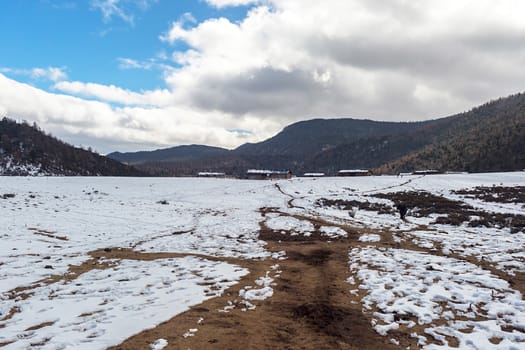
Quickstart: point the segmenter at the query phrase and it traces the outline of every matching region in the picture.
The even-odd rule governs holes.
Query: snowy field
[[[525,233],[520,224],[525,211],[523,200],[485,200],[456,191],[491,186],[514,188],[525,185],[525,172],[495,174],[296,179],[275,182],[221,179],[204,179],[0,177],[0,349],[106,349],[145,329],[151,328],[210,298],[221,294],[250,272],[231,260],[268,259],[279,263],[286,253],[270,252],[259,236],[261,222],[278,234],[309,238],[317,233],[325,239],[348,239],[355,243],[348,252],[348,298],[359,296],[363,311],[378,334],[389,338],[393,344],[399,344],[398,332],[408,333],[425,349],[445,349],[458,346],[467,349],[525,349],[525,302],[521,293],[511,285],[512,279],[525,273]],[[441,211],[411,206],[412,200],[404,200],[410,209],[405,222],[400,220],[391,194],[405,191],[421,196],[421,192],[449,200]],[[156,259],[94,259],[90,252],[120,249],[132,250],[145,255],[155,253],[174,254]],[[257,284],[261,289],[243,290],[241,296],[248,300],[263,300],[272,296],[272,279],[261,279]],[[359,237],[350,237],[342,226],[371,231]],[[460,208],[465,220],[450,217],[450,208]],[[166,342],[160,338],[151,348],[162,348]],[[323,219],[323,225],[315,227],[312,218]],[[272,212],[262,215],[263,208],[272,208]]]

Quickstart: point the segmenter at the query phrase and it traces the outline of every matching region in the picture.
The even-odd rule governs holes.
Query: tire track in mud
[[[380,336],[371,326],[373,312],[363,312],[361,301],[368,291],[360,291],[357,295],[350,293],[351,285],[346,281],[352,276],[349,270],[349,250],[355,247],[375,246],[382,248],[397,248],[454,258],[475,263],[472,259],[459,256],[444,255],[440,250],[433,250],[419,246],[410,240],[397,242],[389,228],[379,229],[352,226],[348,223],[335,223],[317,216],[287,213],[275,208],[260,208],[261,217],[259,238],[267,242],[267,249],[271,252],[286,251],[286,260],[279,261],[280,277],[275,279],[274,293],[272,297],[263,301],[255,302],[256,310],[242,311],[238,306],[224,313],[224,307],[239,305],[239,291],[266,273],[276,261],[268,259],[262,261],[230,259],[230,261],[248,269],[250,273],[219,297],[207,301],[150,330],[145,331],[110,349],[134,350],[146,348],[158,338],[169,340],[166,349],[229,349],[233,350],[250,349],[381,349],[418,348],[417,339],[410,336],[415,329],[393,331],[391,335],[400,341],[399,347],[391,344],[388,337]],[[268,212],[311,222],[315,229],[311,236],[295,236],[270,229],[265,223]],[[325,237],[317,230],[321,226],[335,226],[347,231],[348,237],[336,239]],[[311,214],[304,208],[294,205],[295,197],[284,192],[279,184],[275,184],[276,190],[289,198],[286,205],[291,209],[302,209]],[[381,242],[359,242],[358,238],[365,233],[375,233],[381,236]],[[193,328],[199,329],[193,336],[184,338],[184,333]]]
[[[478,267],[491,273],[501,279],[507,281],[512,288],[518,291],[525,297],[525,273],[521,272],[508,273],[499,269],[493,264],[483,259],[479,259],[475,256],[471,255],[463,255],[454,252],[445,254],[438,243],[434,242],[436,249],[425,248],[416,244],[409,239],[409,237],[401,242],[394,241],[394,234],[392,230],[388,228],[380,229],[366,228],[366,226],[358,227],[327,220],[317,216],[313,217],[305,215],[292,214],[276,210],[270,211],[284,216],[289,216],[301,220],[307,220],[315,224],[320,223],[326,226],[333,226],[342,228],[350,234],[354,232],[353,236],[368,233],[377,234],[381,236],[381,242],[355,242],[356,246],[371,246],[409,250],[426,253],[432,255],[450,258],[470,263]],[[311,215],[312,212],[303,207],[293,205],[294,200],[303,198],[297,198],[286,192],[276,183],[275,186],[280,193],[290,198],[288,202],[288,208],[293,209],[301,209]],[[367,193],[387,190],[408,185],[414,181],[423,178],[424,175],[410,179],[403,183],[378,189],[362,192]],[[417,227],[406,231],[397,231],[396,234],[401,234],[419,230],[428,231],[435,231],[437,230],[427,225],[418,225]],[[340,222],[341,218],[332,218]],[[356,220],[352,220],[359,224],[364,224]],[[522,247],[519,251],[523,251]]]
[[[416,180],[423,178],[426,175],[421,175],[421,176],[409,179],[406,181],[396,185],[388,186],[387,187],[374,189],[360,192],[362,194],[368,193],[377,192],[388,190],[399,187],[402,187],[408,185]]]

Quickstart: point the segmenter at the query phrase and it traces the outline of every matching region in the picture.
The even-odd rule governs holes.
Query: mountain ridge
[[[184,145],[149,151],[125,152],[113,152],[106,155],[108,157],[115,160],[129,164],[133,164],[142,163],[148,161],[185,161],[210,157],[215,157],[225,155],[229,150],[223,148],[203,145],[190,144],[192,145]]]
[[[473,153],[464,153],[464,149],[481,148],[475,144],[483,130],[476,129],[477,124],[483,124],[485,129],[490,129],[491,123],[496,123],[500,126],[491,130],[491,139],[499,139],[512,136],[515,140],[508,143],[500,142],[517,153],[513,144],[520,144],[519,133],[515,136],[507,127],[512,122],[521,128],[525,117],[525,95],[520,93],[503,98],[496,99],[474,108],[469,111],[441,118],[414,122],[384,122],[367,119],[340,118],[328,119],[318,118],[294,123],[287,126],[277,134],[261,142],[244,144],[232,150],[222,149],[217,157],[194,157],[190,160],[172,162],[164,159],[148,160],[136,166],[149,173],[153,164],[156,170],[162,169],[163,175],[192,175],[199,171],[225,171],[241,177],[249,167],[262,168],[291,169],[294,173],[311,172],[324,172],[330,175],[336,174],[338,170],[348,168],[368,168],[379,174],[393,174],[400,171],[410,171],[422,168],[438,168],[442,170],[471,171],[490,171],[525,168],[525,163],[519,155],[511,155],[516,159],[505,164],[493,159],[491,166],[483,166],[481,159],[477,160],[477,165],[469,165],[469,159],[458,160],[463,157],[472,157]],[[458,154],[454,163],[449,159],[439,158],[438,150],[447,144],[454,144],[453,149],[447,152]],[[496,147],[489,148],[493,154],[498,153]],[[437,156],[441,161],[432,161]]]
[[[525,163],[525,94],[520,93],[503,98],[496,99],[465,112],[443,118],[414,122],[384,122],[365,119],[342,118],[328,119],[318,118],[290,124],[277,134],[261,142],[244,144],[232,150],[217,147],[193,144],[155,150],[123,153],[114,152],[105,157],[90,151],[76,148],[44,133],[36,124],[18,123],[6,118],[0,119],[0,175],[91,175],[126,176],[193,176],[202,171],[223,172],[243,178],[248,168],[288,169],[297,175],[306,172],[322,172],[334,176],[338,170],[364,168],[372,170],[376,174],[392,174],[423,169],[433,169],[441,171],[465,171],[474,172],[524,170]]]

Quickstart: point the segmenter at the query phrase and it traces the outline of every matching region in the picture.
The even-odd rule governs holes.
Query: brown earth
[[[248,268],[252,272],[221,296],[207,301],[150,330],[145,331],[130,338],[120,345],[109,349],[145,349],[158,338],[165,338],[169,344],[165,349],[219,349],[224,350],[259,349],[392,349],[397,348],[388,343],[388,338],[381,337],[370,326],[370,319],[363,315],[360,302],[349,294],[350,285],[346,281],[349,276],[348,259],[349,242],[345,240],[338,242],[270,242],[268,248],[272,251],[286,250],[288,259],[278,262],[281,275],[275,279],[274,296],[263,301],[253,302],[256,306],[255,310],[241,311],[239,290],[248,285],[254,285],[254,280],[264,275],[276,261],[272,260],[258,261],[238,261],[240,265]],[[183,334],[194,328],[198,329],[194,336],[184,338]],[[228,312],[224,312],[224,307],[232,303],[236,307]]]
[[[503,203],[513,203],[520,204],[525,203],[525,186],[515,186],[511,187],[497,186],[488,187],[480,186],[472,189],[465,189],[454,191],[452,192],[454,193],[465,196],[469,198],[474,198],[482,200],[486,202]]]
[[[286,260],[228,260],[249,269],[250,273],[219,297],[207,301],[149,330],[143,331],[109,350],[130,350],[147,349],[156,339],[163,338],[168,341],[167,349],[219,349],[224,350],[259,349],[399,349],[389,342],[390,337],[382,337],[371,328],[371,314],[363,314],[360,300],[364,295],[350,295],[351,286],[347,281],[351,275],[348,263],[348,253],[351,247],[364,245],[356,240],[365,230],[336,224],[348,233],[348,238],[328,239],[317,231],[320,226],[330,224],[322,219],[295,215],[298,219],[310,221],[317,230],[309,237],[301,235],[292,236],[271,230],[261,221],[260,238],[268,242],[267,249],[272,252],[286,251]],[[263,301],[253,302],[257,309],[244,311],[239,292],[244,286],[254,286],[254,280],[265,275],[275,263],[279,264],[280,276],[275,278],[274,295]],[[381,234],[384,238],[380,245],[389,247],[398,246],[389,233],[376,230],[366,230]],[[396,338],[405,346],[416,346],[416,341],[407,334],[395,333]],[[279,211],[275,208],[261,208],[263,219],[268,212],[290,215]],[[184,337],[185,333],[194,328],[199,330],[192,336]],[[225,307],[230,305],[232,309],[225,313]]]

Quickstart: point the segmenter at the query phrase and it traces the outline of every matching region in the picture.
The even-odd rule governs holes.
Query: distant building
[[[306,177],[324,177],[325,175],[325,173],[304,173],[303,176]]]
[[[468,174],[468,172],[456,171],[446,171],[445,174],[453,175],[462,174]]]
[[[442,174],[442,172],[437,170],[431,169],[427,169],[425,170],[417,170],[412,173],[414,175],[427,175]]]
[[[372,175],[371,171],[369,170],[355,169],[353,170],[340,170],[337,174],[337,176],[344,176],[348,177],[353,176],[368,176]]]
[[[199,177],[216,178],[222,178],[226,177],[226,174],[221,172],[199,172],[197,176]]]
[[[287,170],[265,170],[251,169],[247,171],[247,178],[249,179],[256,180],[279,179],[288,179],[292,177],[292,175],[291,171]]]

